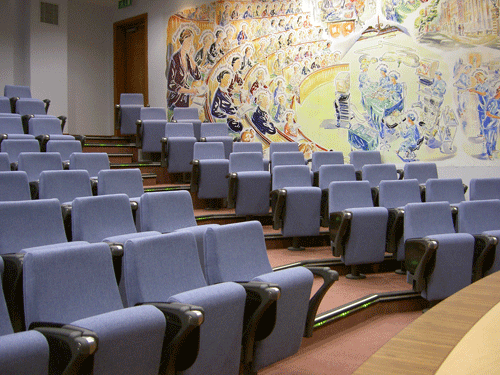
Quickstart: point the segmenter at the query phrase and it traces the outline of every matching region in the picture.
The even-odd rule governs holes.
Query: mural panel
[[[272,141],[295,141],[308,158],[313,151],[332,149],[343,151],[346,156],[351,149],[384,151],[384,160],[394,162],[423,160],[444,161],[460,158],[460,164],[491,163],[499,157],[496,147],[500,114],[500,67],[498,15],[498,2],[491,0],[379,0],[286,0],[282,1],[217,1],[170,16],[167,27],[167,104],[171,114],[174,106],[196,106],[205,121],[227,123],[229,133],[245,142],[260,141],[266,149]]]

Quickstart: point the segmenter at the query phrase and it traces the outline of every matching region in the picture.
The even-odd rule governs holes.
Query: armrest
[[[318,308],[326,293],[334,283],[334,282],[338,280],[339,276],[338,272],[331,269],[327,267],[316,267],[306,266],[315,276],[319,276],[323,278],[323,283],[310,300],[304,334],[304,337],[312,337],[315,320]]]
[[[453,205],[450,205],[451,210],[452,220],[455,231],[456,232],[458,232],[457,227],[458,229],[458,224],[457,220],[458,216],[458,207]]]
[[[82,146],[82,150],[85,145],[86,137],[85,135],[75,135],[75,140],[81,141],[80,142]]]
[[[207,142],[207,141],[206,137],[200,137],[200,142]]]
[[[362,171],[360,170],[356,171],[355,172],[356,180],[361,181],[362,179]]]
[[[197,357],[199,348],[199,328],[204,319],[204,311],[202,307],[187,304],[175,303],[170,303],[155,302],[146,304],[156,306],[165,316],[167,324],[163,346],[162,357],[159,374],[174,374],[178,371],[182,371],[188,368],[193,364]]]
[[[167,167],[168,169],[168,138],[166,137],[162,137],[161,140],[161,156],[160,158],[162,167]]]
[[[398,249],[398,244],[403,236],[404,232],[404,209],[400,208],[392,208],[388,210],[388,226],[386,247],[386,251],[389,253],[396,254]]]
[[[64,131],[65,123],[66,125],[67,118],[66,116],[62,116],[62,115],[57,117],[61,122],[61,131]]]
[[[479,234],[481,235],[474,235],[475,240],[474,251],[474,257],[472,277],[472,282],[476,281],[483,277],[485,272],[486,271],[491,268],[496,255],[496,247],[498,243],[498,238],[493,236]]]
[[[229,180],[228,197],[227,207],[233,209],[231,208],[235,208],[237,196],[238,182],[238,177],[237,173],[233,172],[228,175]]]
[[[3,140],[8,139],[8,134],[2,133],[4,134],[0,134],[0,144]]]
[[[321,200],[321,204],[320,208],[321,212],[321,224],[320,222],[321,227],[329,227],[329,199],[328,195],[329,195],[328,189],[323,189],[322,191]]]
[[[413,290],[417,292],[423,291],[426,287],[427,279],[434,267],[435,263],[435,254],[439,245],[437,241],[424,238],[419,238],[417,239],[409,239],[405,241],[405,263],[407,272],[413,275]]]
[[[31,199],[38,199],[39,195],[39,182],[37,181],[30,181],[29,183]]]
[[[285,189],[278,189],[280,190],[275,190],[271,192],[271,201],[273,221],[273,229],[277,230],[283,227],[283,222],[285,214],[285,209],[286,197],[287,193]]]
[[[345,211],[330,213],[330,221],[329,225],[330,239],[332,243],[332,247],[333,255],[337,257],[344,255],[345,251],[345,246],[350,233],[350,225],[352,218],[352,213],[344,210]]]
[[[142,136],[141,132],[142,124],[142,120],[137,120],[136,123],[136,147],[142,147]]]
[[[191,162],[192,166],[193,165],[191,178],[190,187],[190,191],[194,193],[198,192],[199,188],[200,168],[200,160],[196,159]]]
[[[464,194],[467,192],[468,188],[468,186],[464,183],[463,182]]]
[[[47,115],[48,111],[48,110],[50,106],[51,100],[49,99],[44,99],[42,100],[45,104],[45,111]]]
[[[426,202],[426,189],[425,185],[419,185],[420,190],[421,200],[422,202]]]
[[[399,180],[403,180],[404,176],[404,169],[397,169],[398,178]]]
[[[319,187],[319,171],[314,171],[313,174],[313,186],[315,186]]]
[[[21,99],[18,97],[12,97],[10,98],[9,99],[11,107],[11,113],[16,113],[16,104],[17,100]]]
[[[379,188],[377,187],[372,187],[371,190],[372,199],[374,207],[375,206],[379,206]]]
[[[46,134],[41,134],[34,137],[39,141],[41,150],[43,153],[46,149],[46,145],[47,143],[50,139],[50,135]]]
[[[22,294],[23,285],[22,281],[23,279],[22,275],[24,257],[24,253],[13,253],[11,254],[3,254],[2,257],[4,264],[4,271],[2,283],[3,287],[4,295],[14,332],[17,332],[25,330],[23,293]]]
[[[276,320],[276,301],[279,299],[281,291],[278,285],[270,283],[251,281],[253,282],[239,282],[245,289],[247,294],[245,306],[244,321],[244,328],[242,340],[242,356],[241,360],[244,366],[248,366],[253,362],[254,356],[255,342],[265,339],[273,331]]]
[[[122,260],[124,252],[123,244],[121,243],[116,243],[108,242],[108,243],[112,256],[113,265],[115,273],[115,277],[118,284],[119,283],[121,278],[122,264]]]
[[[29,122],[30,118],[34,117],[34,115],[30,114],[32,115],[25,115],[21,116],[22,123],[23,127],[23,130],[25,134],[29,134]]]
[[[70,204],[62,204],[61,206],[62,216],[67,239],[68,241],[72,241],[72,234],[71,215],[72,205]]]
[[[115,130],[119,130],[120,129],[121,117],[121,108],[120,104],[116,104],[115,107],[114,115],[115,123]]]
[[[98,338],[95,332],[79,327],[71,325],[56,324],[48,323],[32,323],[30,328],[43,334],[47,340],[49,345],[49,373],[66,375],[75,374],[91,374],[93,370],[93,356],[98,348]]]

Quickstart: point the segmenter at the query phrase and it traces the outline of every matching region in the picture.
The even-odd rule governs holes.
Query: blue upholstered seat
[[[105,169],[110,169],[109,157],[108,157],[107,153],[101,152],[84,152],[80,153],[71,153],[70,158],[69,170],[82,169],[87,170],[91,178],[97,178],[99,171]]]
[[[190,374],[222,375],[239,374],[240,364],[240,347],[242,339],[246,294],[245,289],[236,283],[225,282],[214,285],[207,285],[201,268],[195,239],[193,233],[183,232],[126,241],[124,248],[124,266],[123,277],[120,285],[126,306],[134,306],[139,303],[152,302],[176,302],[193,304],[204,308],[205,318],[200,330],[200,347],[199,354],[194,364],[183,373]]]
[[[262,143],[258,142],[234,142],[233,145],[233,153],[242,152],[260,152],[262,156],[263,160],[263,167],[265,171],[269,171],[269,159],[263,157],[263,150]]]
[[[75,152],[82,152],[82,144],[79,140],[61,139],[51,139],[47,141],[46,148],[46,152],[58,152],[61,156],[65,170],[69,168],[70,158],[71,154]]]
[[[500,178],[496,177],[492,177],[490,178],[475,178],[470,180],[470,189],[469,194],[470,200],[479,200],[496,199],[500,199]]]
[[[136,133],[136,122],[140,117],[140,110],[144,105],[144,99],[143,94],[139,93],[121,93],[120,96],[120,104],[117,105],[115,111],[115,127],[120,130],[120,134],[125,135],[130,135]]]
[[[4,172],[0,172],[0,201],[10,201],[29,200],[31,199],[30,190],[27,173],[23,171],[6,171]]]
[[[354,165],[356,172],[358,181],[362,179],[361,173],[363,165],[370,164],[382,164],[382,161],[380,151],[367,151],[355,150],[350,152],[349,156],[350,164]]]
[[[184,123],[166,123],[165,127],[162,151],[162,161],[170,173],[186,173],[191,172],[192,168],[191,162],[193,158],[194,145],[196,141],[193,124],[188,122]]]
[[[233,145],[233,137],[229,136],[228,131],[228,127],[226,123],[202,123],[200,130],[200,141],[211,142],[222,142],[224,146],[224,157],[229,160],[229,155],[232,151]]]
[[[144,153],[161,153],[161,140],[164,136],[165,132],[165,125],[167,122],[166,109],[161,107],[142,107],[140,110],[140,116],[138,122],[137,144],[140,145]]]
[[[194,135],[198,142],[200,141],[201,121],[199,117],[198,108],[194,107],[174,107],[173,114],[173,119],[177,122],[188,122],[193,124],[194,130]]]

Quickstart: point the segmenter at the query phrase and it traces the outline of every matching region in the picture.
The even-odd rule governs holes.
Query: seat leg
[[[406,275],[405,261],[401,261],[401,268],[396,270],[395,271],[396,274],[405,275]]]
[[[346,277],[348,279],[352,279],[354,280],[365,279],[366,277],[367,276],[361,273],[360,274],[359,266],[357,265],[352,265],[351,268],[351,273],[347,274]]]
[[[293,237],[292,240],[292,246],[287,248],[289,249],[287,250],[294,251],[304,251],[305,249],[305,247],[300,246],[299,243],[299,238],[297,237]]]

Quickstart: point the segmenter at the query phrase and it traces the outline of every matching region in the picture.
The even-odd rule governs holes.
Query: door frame
[[[114,105],[119,104],[120,94],[125,91],[125,80],[123,79],[125,72],[124,58],[125,52],[125,45],[124,43],[126,30],[140,24],[144,24],[145,30],[143,43],[146,51],[143,57],[145,70],[144,79],[144,86],[145,90],[144,95],[144,102],[146,106],[149,102],[148,95],[149,88],[148,87],[148,24],[147,13],[145,13],[140,15],[113,23],[113,61],[114,83]]]

